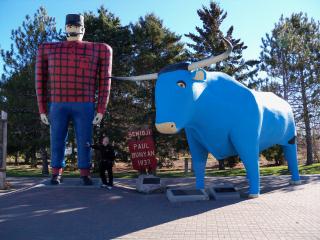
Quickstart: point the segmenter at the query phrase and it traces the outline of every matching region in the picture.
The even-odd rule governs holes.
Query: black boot
[[[91,177],[87,176],[82,176],[81,178],[83,182],[83,185],[93,185],[93,183]]]
[[[56,175],[52,175],[51,182],[52,185],[59,185],[63,180],[62,181],[62,176],[58,174],[54,174]]]

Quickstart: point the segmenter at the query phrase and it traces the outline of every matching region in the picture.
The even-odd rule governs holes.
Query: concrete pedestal
[[[149,175],[143,174],[141,176],[140,174],[136,181],[136,188],[138,192],[145,193],[162,192],[165,190],[165,186],[163,182],[160,178],[153,175]]]
[[[214,198],[216,200],[229,200],[240,199],[240,194],[235,187],[231,184],[215,184],[207,188],[207,190],[209,193],[210,197]]]
[[[170,202],[177,202],[196,201],[200,201],[209,200],[209,196],[208,195],[204,190],[188,189],[168,189],[166,193],[167,197],[168,198]]]

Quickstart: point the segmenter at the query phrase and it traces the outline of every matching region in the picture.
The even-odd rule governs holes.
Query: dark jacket
[[[111,163],[113,164],[115,160],[115,151],[113,147],[114,146],[108,145],[106,146],[102,145],[98,144],[100,145],[90,145],[90,147],[94,149],[99,151],[101,155],[101,161],[104,162]]]

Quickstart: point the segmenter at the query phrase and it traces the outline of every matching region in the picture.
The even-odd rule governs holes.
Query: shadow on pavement
[[[187,202],[181,203],[170,203],[164,194],[154,194],[146,195],[138,193],[132,188],[134,180],[117,180],[116,185],[112,190],[102,189],[97,186],[91,187],[51,187],[42,185],[25,191],[0,197],[0,233],[1,239],[30,239],[34,240],[41,239],[77,239],[77,240],[111,239],[123,236],[127,234],[180,219],[193,216],[226,206],[236,204],[247,199],[242,197],[240,200],[218,201]],[[288,184],[289,176],[261,177],[261,193],[266,194],[276,191],[293,191],[297,188]],[[248,187],[244,177],[235,177],[215,178],[206,178],[206,184],[221,182],[233,183],[239,189],[243,197]],[[185,179],[165,179],[169,187],[190,187],[194,182],[193,178]],[[320,176],[302,176],[303,184],[297,187],[304,187],[304,183],[319,183]]]
[[[36,187],[24,192],[20,192],[6,196],[0,197],[0,233],[1,239],[31,239],[35,240],[40,239],[75,239],[80,240],[91,239],[113,239],[134,232],[186,217],[194,216],[205,212],[231,204],[235,204],[240,201],[218,202],[214,201],[175,203],[170,203],[164,194],[153,194],[147,195],[138,193],[134,190],[126,187],[126,183],[114,187],[112,190],[102,189],[95,187],[88,188],[70,187]]]

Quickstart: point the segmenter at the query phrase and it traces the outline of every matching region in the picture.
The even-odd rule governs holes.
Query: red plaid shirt
[[[106,44],[81,41],[66,41],[54,43],[45,43],[39,46],[36,62],[36,85],[37,99],[40,113],[47,113],[47,102],[95,102],[96,90],[98,90],[97,99],[97,112],[104,114],[109,99],[109,95],[111,84],[112,56],[112,48]]]

